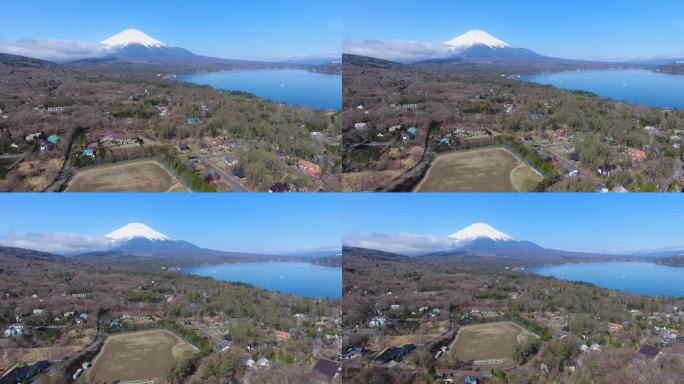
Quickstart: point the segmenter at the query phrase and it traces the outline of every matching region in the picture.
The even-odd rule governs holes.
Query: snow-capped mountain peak
[[[498,39],[486,32],[481,30],[471,30],[445,43],[452,48],[461,49],[466,49],[474,46],[481,45],[487,46],[491,48],[511,48],[511,46],[505,42]]]
[[[136,44],[151,48],[165,47],[165,44],[149,36],[140,30],[134,29],[127,29],[99,43],[109,48],[123,47]]]
[[[470,241],[485,238],[496,241],[510,241],[515,240],[513,237],[506,234],[485,223],[475,223],[449,236],[450,239],[459,242]]]
[[[125,241],[137,238],[144,238],[150,240],[166,241],[171,239],[171,238],[157,231],[142,223],[130,223],[106,235],[107,238],[114,241]]]

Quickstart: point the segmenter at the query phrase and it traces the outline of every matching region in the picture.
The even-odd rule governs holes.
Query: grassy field
[[[525,165],[514,155],[509,151],[503,148],[488,148],[475,150],[449,153],[437,156],[427,173],[415,189],[415,191],[426,192],[507,192],[517,192],[513,179],[520,179],[517,175],[527,171],[517,171],[514,178],[512,172],[518,168],[529,168]],[[529,172],[535,173],[530,168]]]
[[[512,170],[510,175],[512,184],[513,184],[515,189],[520,192],[527,192],[532,190],[535,185],[542,181],[543,177],[537,173],[534,169],[524,164],[521,164],[513,170]]]
[[[106,382],[111,383],[117,381],[128,381],[148,379],[155,379],[159,382],[166,382],[166,378],[173,366],[176,359],[191,352],[192,347],[167,330],[150,330],[126,333],[110,336],[94,361],[93,366],[88,372],[86,381],[99,383]]]
[[[188,191],[168,170],[155,160],[143,160],[118,164],[98,166],[77,172],[74,178],[70,181],[66,191],[71,192],[116,192],[123,191],[146,192]]]
[[[515,347],[520,339],[527,337],[534,337],[532,334],[526,331],[516,324],[511,322],[499,322],[477,325],[465,326],[461,328],[451,345],[448,353],[453,354],[460,360],[465,362],[472,361],[474,366],[479,366],[489,368],[496,368],[509,367],[515,365],[513,357]]]

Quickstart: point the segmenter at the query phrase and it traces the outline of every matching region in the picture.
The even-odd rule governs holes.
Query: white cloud
[[[6,246],[31,249],[60,255],[69,256],[94,251],[105,250],[112,247],[112,241],[103,236],[93,236],[69,233],[26,233],[28,234],[16,235],[11,234],[0,237],[0,244]]]
[[[426,59],[445,57],[450,54],[450,47],[444,44],[439,44],[415,41],[398,40],[367,40],[360,42],[345,41],[343,45],[343,52],[346,53],[366,56],[383,59],[404,62],[420,61]]]
[[[347,246],[365,248],[386,251],[406,255],[419,255],[452,249],[458,243],[445,236],[423,235],[417,234],[401,233],[399,234],[377,234],[353,236],[345,239],[344,244]]]
[[[9,41],[0,39],[0,52],[30,57],[40,59],[58,62],[66,62],[86,58],[101,56],[106,53],[106,48],[96,42],[92,42],[72,40],[64,40],[50,38],[46,39],[22,39],[14,41]]]

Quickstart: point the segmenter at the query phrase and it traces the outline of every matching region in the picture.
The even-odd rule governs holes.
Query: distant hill
[[[5,64],[5,65],[26,67],[39,68],[55,67],[57,64],[52,62],[12,54],[0,53],[0,64]]]
[[[671,266],[678,267],[684,267],[684,254],[679,254],[681,255],[667,257],[659,259],[655,262],[658,264]]]
[[[342,59],[343,64],[350,64],[376,68],[398,68],[403,66],[403,64],[387,60],[379,59],[371,57],[351,54],[343,54]]]
[[[63,256],[55,255],[50,253],[44,252],[28,249],[23,248],[11,247],[0,246],[0,260],[3,260],[7,261],[11,259],[31,261],[39,261],[62,262],[67,259]]]
[[[394,253],[371,249],[365,248],[343,246],[342,253],[343,251],[343,259],[346,257],[361,257],[372,260],[385,261],[395,260],[399,261],[403,260],[406,261],[410,259],[410,257]]]

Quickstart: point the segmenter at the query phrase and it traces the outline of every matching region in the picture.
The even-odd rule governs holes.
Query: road
[[[230,189],[231,192],[250,192],[246,187],[242,185],[237,177],[228,173],[217,167],[212,164],[208,156],[202,155],[198,157],[205,167],[212,170],[216,171],[221,177],[221,179],[229,183],[231,188]],[[211,156],[217,158],[221,161],[222,155]]]

